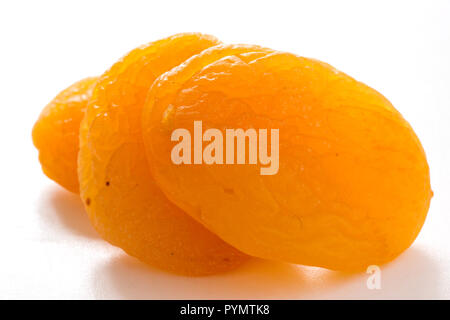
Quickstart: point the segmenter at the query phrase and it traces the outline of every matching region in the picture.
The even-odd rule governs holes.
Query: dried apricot
[[[39,151],[39,159],[44,173],[50,178],[71,192],[78,193],[79,187],[77,173],[77,158],[79,147],[79,133],[80,123],[97,78],[91,77],[79,81],[73,84],[58,94],[43,110],[33,128],[32,135],[34,144]]]
[[[80,149],[78,164],[81,196],[84,201],[91,222],[103,238],[143,261],[155,266],[177,273],[193,275],[209,274],[224,271],[237,266],[248,257],[227,244],[170,202],[156,185],[149,171],[141,131],[141,119],[142,109],[148,90],[155,79],[161,74],[180,64],[193,55],[219,43],[215,37],[198,34],[180,34],[145,45],[132,51],[103,74],[95,87],[80,129]]]
[[[169,199],[220,237],[243,252],[257,257],[348,271],[362,270],[373,264],[380,264],[390,261],[411,245],[423,225],[432,195],[429,178],[429,170],[424,151],[411,126],[382,94],[322,62],[283,52],[237,53],[238,46],[216,46],[207,50],[161,76],[154,82],[143,112],[143,133],[148,159],[154,179]],[[193,133],[194,121],[202,121],[202,130],[215,129],[224,134],[231,129],[276,131],[279,135],[279,166],[273,175],[260,175],[265,162],[250,165],[250,135],[246,137],[246,164],[226,165],[225,152],[212,164],[174,164],[171,158],[174,145],[172,133],[181,127]],[[195,156],[194,140],[185,156],[190,160]],[[207,148],[211,138],[200,134],[200,139]],[[217,144],[226,149],[224,139]],[[238,150],[235,144],[232,148],[235,157]],[[200,158],[206,151],[200,148]]]

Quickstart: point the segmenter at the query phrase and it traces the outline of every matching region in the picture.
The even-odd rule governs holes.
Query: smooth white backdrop
[[[365,299],[396,298],[450,298],[450,169],[450,1],[178,1],[2,1],[0,5],[0,151],[0,298],[73,298],[77,299],[142,298],[190,298],[209,299],[232,298],[303,299],[358,298]],[[421,140],[428,156],[435,195],[425,225],[413,246],[393,262],[382,267],[382,290],[368,290],[366,286],[367,273],[348,275],[325,270],[256,260],[233,272],[218,276],[195,278],[175,276],[147,266],[128,256],[100,239],[90,225],[78,197],[63,190],[43,175],[31,139],[31,129],[41,110],[60,90],[81,78],[100,74],[120,57],[138,45],[177,33],[195,31],[213,34],[225,42],[258,44],[323,60],[383,93],[410,122]]]

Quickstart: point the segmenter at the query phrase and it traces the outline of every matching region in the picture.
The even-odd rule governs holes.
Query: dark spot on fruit
[[[233,195],[234,194],[234,190],[231,188],[224,188],[224,191],[225,193]]]
[[[110,182],[108,181],[106,181],[105,185],[108,186],[110,185]]]
[[[89,206],[91,202],[91,199],[90,198],[86,198],[86,205]]]

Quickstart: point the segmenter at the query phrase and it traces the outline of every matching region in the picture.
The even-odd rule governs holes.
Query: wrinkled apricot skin
[[[156,77],[185,61],[185,60],[207,48],[218,44],[218,40],[213,37],[199,34],[181,34],[157,41],[133,50],[103,74],[95,88],[80,129],[80,150],[78,163],[80,186],[80,194],[85,204],[90,220],[101,236],[112,244],[121,248],[129,254],[149,264],[171,272],[188,275],[204,275],[226,271],[240,265],[248,257],[227,244],[170,202],[155,184],[148,167],[141,131],[141,119],[142,109],[148,90]]]
[[[364,270],[370,265],[379,265],[392,260],[411,245],[423,225],[432,195],[430,187],[429,170],[424,151],[412,128],[388,100],[376,91],[322,62],[282,52],[269,52],[249,55],[240,53],[237,46],[216,46],[194,57],[183,65],[168,72],[154,82],[143,112],[143,134],[150,166],[154,179],[169,199],[231,245],[250,255],[269,259],[346,271]],[[279,129],[279,172],[274,175],[260,175],[260,165],[176,165],[171,162],[171,150],[176,142],[171,142],[171,133],[178,128],[192,129],[194,120],[202,120],[204,129],[216,128],[224,132],[226,128]]]
[[[58,94],[43,110],[33,128],[32,135],[34,144],[39,151],[39,159],[44,173],[50,178],[71,192],[78,193],[79,187],[77,173],[77,161],[80,123],[97,78],[91,77],[79,81],[70,86]]]

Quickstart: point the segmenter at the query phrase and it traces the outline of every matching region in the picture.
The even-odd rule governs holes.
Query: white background
[[[96,299],[119,298],[266,298],[270,299],[341,298],[377,299],[382,298],[450,298],[450,236],[449,193],[450,86],[450,1],[312,1],[308,2],[260,1],[181,1],[177,3],[168,1],[79,1],[2,1],[0,5],[0,178],[0,298],[80,298]],[[43,175],[31,139],[31,129],[41,110],[60,90],[81,78],[100,74],[120,57],[138,45],[177,33],[195,31],[213,34],[225,42],[258,44],[323,60],[380,91],[395,105],[412,125],[424,145],[430,163],[434,196],[425,226],[413,246],[393,262],[382,267],[382,290],[368,290],[366,286],[367,273],[348,275],[330,271],[256,260],[233,272],[224,275],[200,278],[174,276],[147,266],[101,240],[90,225],[78,197],[63,190]]]

